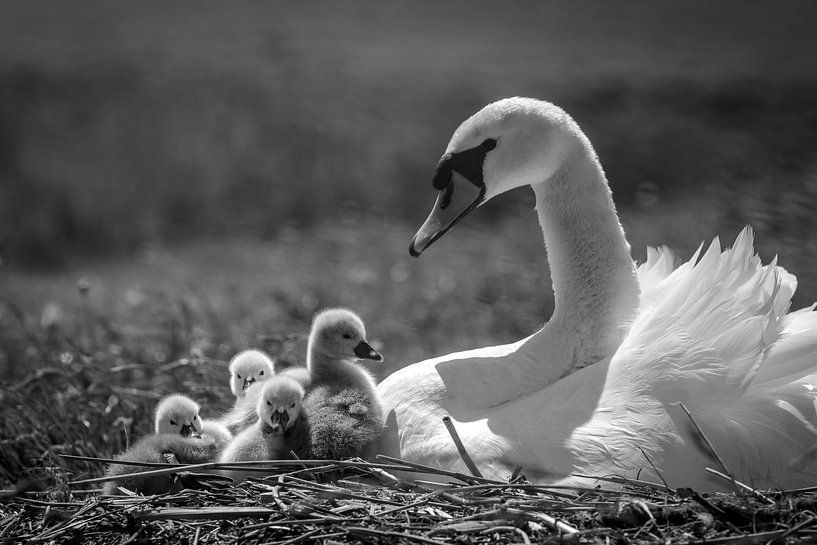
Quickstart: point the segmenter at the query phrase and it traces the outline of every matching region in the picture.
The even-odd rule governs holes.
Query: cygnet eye
[[[263,376],[264,375],[264,371],[262,369],[259,373],[259,376]]]
[[[171,419],[170,421],[169,421],[171,425],[175,426],[177,425],[175,421]]]
[[[271,402],[267,401],[266,404],[267,406],[271,406]]]
[[[344,333],[343,336],[344,339],[351,339],[352,337],[353,336],[349,333]]]
[[[240,374],[238,374],[236,375],[238,379],[241,379],[242,378]]]
[[[293,402],[290,407],[290,408],[294,408],[296,404],[297,403]]]

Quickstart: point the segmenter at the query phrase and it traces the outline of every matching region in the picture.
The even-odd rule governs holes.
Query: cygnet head
[[[274,433],[283,433],[295,424],[299,416],[305,391],[299,382],[287,376],[276,375],[262,384],[259,398],[257,403],[256,410],[259,417]]]
[[[320,360],[325,358],[346,360],[367,359],[378,361],[383,361],[383,357],[366,341],[364,324],[356,314],[348,309],[338,308],[325,310],[315,315],[311,328],[308,346],[308,365],[313,366],[316,360]],[[314,356],[324,356],[318,359]]]
[[[416,257],[476,207],[496,196],[511,189],[545,182],[561,169],[574,150],[581,146],[592,150],[588,141],[571,117],[560,108],[550,103],[534,99],[515,97],[501,100],[488,105],[465,121],[457,128],[436,168],[432,184],[439,193],[431,213],[412,241],[409,252]]]
[[[202,423],[199,413],[200,408],[198,404],[188,397],[180,394],[173,394],[162,399],[157,406],[155,416],[155,434],[163,433],[178,434],[184,437],[200,434],[202,427]]]
[[[229,366],[230,376],[230,388],[232,393],[237,397],[243,397],[250,386],[256,382],[265,380],[271,376],[274,372],[274,364],[270,357],[258,350],[245,350],[235,355],[230,362]]]

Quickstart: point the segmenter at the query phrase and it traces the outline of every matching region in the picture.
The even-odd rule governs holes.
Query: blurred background
[[[82,437],[67,449],[111,453],[148,427],[143,421],[158,396],[184,388],[210,401],[215,410],[227,404],[225,362],[239,349],[262,346],[284,362],[301,362],[311,315],[324,306],[345,305],[359,312],[387,363],[371,370],[381,378],[402,365],[451,351],[516,340],[540,327],[552,310],[550,283],[531,193],[521,189],[481,208],[417,260],[408,256],[408,243],[434,201],[430,175],[456,126],[483,105],[501,97],[523,95],[553,100],[573,115],[593,142],[604,165],[636,259],[644,259],[646,245],[667,244],[685,258],[716,235],[728,245],[746,223],[756,228],[758,250],[765,261],[775,257],[801,280],[795,307],[817,301],[817,62],[817,4],[811,1],[627,2],[456,1],[440,2],[150,2],[0,0],[0,375],[13,386],[0,400],[32,421],[65,420],[65,414],[24,412],[41,395],[49,412],[84,405]],[[41,451],[69,439],[43,435]],[[0,437],[16,437],[20,429],[7,428]],[[41,452],[19,454],[20,464]]]

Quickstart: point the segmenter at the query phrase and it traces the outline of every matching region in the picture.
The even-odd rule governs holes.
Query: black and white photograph
[[[817,542],[817,2],[810,0],[636,1],[566,0],[310,1],[0,0],[0,544],[166,545],[517,544],[788,544]]]

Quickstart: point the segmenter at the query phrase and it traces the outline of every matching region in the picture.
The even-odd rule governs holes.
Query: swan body
[[[588,139],[566,113],[550,103],[515,97],[489,105],[462,124],[454,134],[434,176],[434,187],[441,191],[432,212],[411,243],[411,254],[418,255],[473,209],[509,188],[532,185],[554,285],[555,309],[550,321],[538,332],[515,343],[450,354],[407,366],[388,377],[377,387],[387,419],[380,451],[419,463],[468,472],[440,419],[449,414],[470,456],[485,476],[506,480],[518,466],[530,480],[543,483],[589,484],[581,475],[665,479],[670,486],[712,490],[727,486],[707,473],[705,467],[719,467],[679,405],[683,403],[738,480],[761,487],[787,487],[817,482],[817,468],[803,469],[802,454],[817,442],[817,313],[811,308],[788,312],[797,280],[774,262],[764,266],[754,252],[752,231],[741,232],[731,249],[722,250],[718,240],[677,267],[669,249],[649,249],[647,263],[634,267],[603,170]]]
[[[243,397],[250,386],[256,382],[265,380],[274,374],[274,363],[268,355],[259,350],[244,350],[233,357],[229,363],[230,381],[230,388],[232,393],[238,398]]]
[[[289,449],[287,432],[294,429],[301,416],[301,406],[304,395],[304,388],[296,380],[283,376],[276,376],[261,384],[256,406],[257,419],[256,423],[239,433],[223,452],[219,461],[225,463],[241,461],[259,461],[289,458]],[[237,482],[253,474],[250,472],[237,470],[225,472]]]

